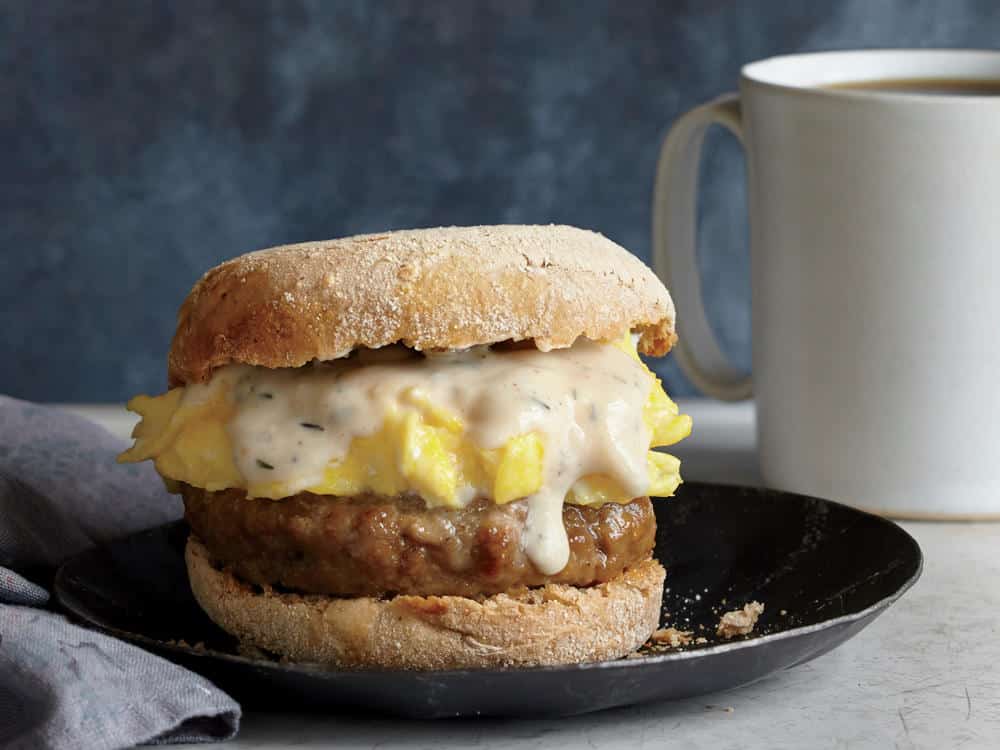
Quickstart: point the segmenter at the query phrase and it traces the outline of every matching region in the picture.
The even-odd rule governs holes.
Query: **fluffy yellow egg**
[[[328,463],[320,480],[304,489],[316,494],[348,496],[371,492],[386,496],[417,493],[431,506],[459,507],[475,496],[486,496],[502,504],[535,494],[544,483],[545,438],[535,431],[514,436],[498,449],[484,449],[468,438],[462,419],[430,400],[419,389],[411,388],[396,395],[386,409],[380,427],[374,433],[353,438],[344,457]],[[227,426],[235,412],[231,380],[223,377],[204,385],[175,389],[157,397],[137,396],[127,406],[143,418],[134,431],[135,445],[119,458],[123,461],[139,461],[152,458],[159,473],[166,478],[215,491],[232,487],[245,489],[248,496],[280,499],[301,490],[285,481],[248,481],[237,467]],[[651,437],[650,448],[674,444],[690,433],[691,419],[679,411],[649,370],[650,390],[641,415]],[[608,476],[590,475],[576,480],[565,501],[583,505],[598,505],[608,502],[627,502],[633,498]],[[680,483],[678,459],[654,450],[647,455],[648,495],[671,495]],[[630,337],[614,344],[638,359]]]

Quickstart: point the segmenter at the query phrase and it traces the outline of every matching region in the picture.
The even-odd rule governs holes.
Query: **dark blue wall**
[[[38,400],[121,400],[138,391],[160,391],[176,307],[199,274],[222,259],[260,246],[398,227],[505,222],[564,222],[595,228],[648,259],[652,170],[659,141],[668,123],[683,110],[734,86],[741,63],[776,53],[851,46],[994,46],[1000,38],[1000,4],[991,1],[711,2],[458,2],[63,2],[35,0],[0,4],[0,129],[3,146],[0,199],[0,391]],[[713,317],[738,363],[749,364],[743,166],[736,147],[719,137],[711,142],[702,241],[704,274]],[[670,363],[662,369],[674,393],[691,392]]]

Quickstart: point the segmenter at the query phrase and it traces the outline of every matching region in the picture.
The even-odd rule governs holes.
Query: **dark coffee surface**
[[[860,90],[878,92],[954,96],[1000,96],[1000,79],[944,78],[892,78],[838,83],[826,86],[825,88],[837,90]]]

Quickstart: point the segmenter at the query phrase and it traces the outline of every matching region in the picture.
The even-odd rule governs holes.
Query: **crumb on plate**
[[[653,644],[668,645],[673,648],[676,648],[687,645],[692,642],[692,631],[684,631],[671,627],[658,629],[654,632],[649,639]]]
[[[764,612],[764,604],[753,600],[740,609],[727,612],[721,616],[716,632],[718,636],[729,639],[739,635],[747,635],[752,632],[759,617]]]

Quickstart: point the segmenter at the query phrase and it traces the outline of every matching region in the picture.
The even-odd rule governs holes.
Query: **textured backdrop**
[[[164,357],[181,297],[204,270],[228,256],[267,245],[398,227],[505,222],[564,222],[597,229],[648,260],[652,171],[658,145],[667,124],[684,110],[735,86],[740,65],[755,58],[802,50],[876,46],[995,46],[1000,28],[1000,3],[983,1],[851,0],[844,2],[534,2],[511,0],[480,2],[106,2],[6,1],[0,4],[0,126],[4,144],[0,184],[0,393],[48,401],[106,401],[164,387]],[[712,318],[736,362],[750,365],[743,163],[728,137],[716,136],[709,142],[701,242],[703,275]],[[660,367],[674,393],[691,393],[673,364]]]

